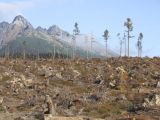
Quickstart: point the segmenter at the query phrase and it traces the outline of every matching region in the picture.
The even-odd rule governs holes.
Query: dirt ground
[[[50,96],[52,102],[53,116],[57,116],[72,117],[77,117],[77,119],[91,120],[96,118],[110,120],[160,120],[160,58],[127,58],[115,58],[86,60],[82,59],[70,60],[58,59],[54,60],[48,59],[32,60],[12,59],[8,60],[4,59],[0,59],[0,120],[43,120],[46,113],[47,115],[48,108],[46,102],[46,95]]]

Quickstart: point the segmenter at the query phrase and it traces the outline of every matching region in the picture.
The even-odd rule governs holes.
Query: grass
[[[120,115],[122,114],[124,110],[118,106],[118,104],[115,105],[115,104],[108,102],[104,102],[106,103],[98,104],[88,104],[84,110],[83,112],[88,116],[98,118],[103,118],[103,119],[107,117],[116,115]]]
[[[10,76],[5,75],[1,75],[0,78],[0,82],[4,82],[10,79]]]
[[[1,104],[0,107],[0,113],[3,112],[5,112],[5,110],[3,106]]]

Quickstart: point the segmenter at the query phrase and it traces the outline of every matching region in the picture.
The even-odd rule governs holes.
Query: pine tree
[[[106,43],[106,57],[108,57],[108,41],[109,35],[109,31],[107,29],[104,31],[104,35],[103,36]]]
[[[142,53],[142,44],[143,34],[141,33],[140,32],[137,43],[138,53],[138,57],[141,57]]]
[[[133,26],[132,22],[130,18],[127,18],[127,22],[123,23],[125,24],[123,25],[127,27],[127,33],[128,37],[127,35],[128,39],[128,58],[129,56],[129,48],[130,50],[129,44],[130,38],[134,37],[132,36],[130,36],[130,32],[133,31]]]
[[[73,44],[73,57],[72,55],[73,59],[74,59],[76,55],[76,36],[79,35],[80,32],[77,21],[74,26],[75,27],[73,31],[73,38],[72,36]]]

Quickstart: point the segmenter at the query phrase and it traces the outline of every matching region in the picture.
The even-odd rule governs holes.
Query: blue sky
[[[104,44],[104,39],[103,41],[102,35],[105,29],[108,29],[110,33],[110,39],[108,40],[109,48],[114,50],[118,52],[119,50],[119,41],[116,35],[119,31],[122,35],[125,28],[124,23],[129,16],[132,20],[134,28],[132,34],[136,38],[131,39],[130,43],[131,47],[131,55],[133,56],[137,55],[136,43],[138,35],[141,31],[144,35],[143,42],[143,56],[160,56],[160,49],[159,45],[160,41],[160,14],[157,12],[160,11],[160,0],[0,0],[0,21],[6,21],[11,22],[16,15],[20,14],[24,16],[25,18],[29,20],[34,27],[40,26],[48,28],[50,26],[55,24],[72,34],[74,23],[78,22],[80,30],[82,34],[88,34],[92,33],[96,36],[97,40]]]

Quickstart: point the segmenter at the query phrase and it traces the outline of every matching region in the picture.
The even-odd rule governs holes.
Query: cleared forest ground
[[[77,119],[89,119],[98,118],[110,120],[131,120],[135,118],[137,120],[160,120],[160,58],[110,58],[106,60],[97,59],[87,60],[82,59],[70,60],[59,59],[55,60],[47,59],[39,60],[30,60],[14,59],[10,60],[0,59],[0,119],[5,120],[42,120],[44,115],[47,110],[47,106],[45,102],[45,96],[49,95],[53,103],[54,115],[55,116],[77,117]]]

